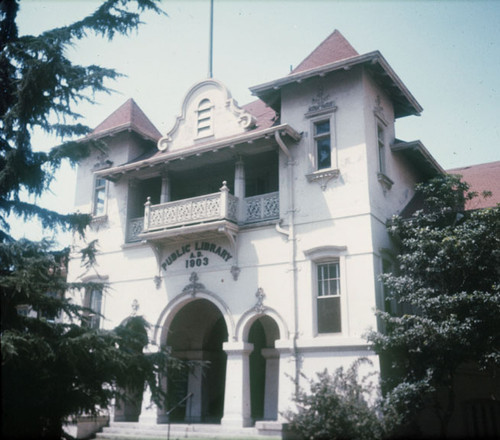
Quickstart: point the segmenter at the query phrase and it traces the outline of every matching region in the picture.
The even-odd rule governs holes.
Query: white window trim
[[[309,159],[310,163],[310,172],[306,176],[308,182],[318,182],[323,190],[325,190],[329,181],[338,177],[340,173],[338,167],[337,129],[336,126],[336,107],[330,107],[330,108],[308,113],[304,116],[309,119],[310,123]],[[328,120],[330,125],[330,152],[331,166],[328,168],[318,169],[317,149],[315,131],[315,126],[317,123]]]
[[[349,314],[346,269],[346,260],[347,246],[339,246],[331,245],[329,246],[322,246],[309,249],[304,251],[305,256],[311,261],[310,267],[311,273],[311,281],[312,321],[313,326],[312,331],[313,337],[317,338],[340,337],[344,337],[350,335],[348,318]],[[318,317],[317,300],[318,296],[317,287],[318,283],[317,276],[317,265],[330,262],[338,262],[339,266],[340,286],[340,308],[341,332],[319,333],[318,328]]]
[[[377,167],[377,178],[383,187],[385,191],[391,189],[394,183],[388,176],[388,165],[389,143],[387,140],[387,133],[388,125],[382,117],[376,112],[375,119],[375,143],[376,147]],[[382,129],[383,133],[383,155],[381,155],[381,150],[379,142],[379,129]]]
[[[97,282],[106,283],[109,278],[109,275],[100,275],[95,273],[88,273],[80,278],[82,283]],[[103,328],[103,323],[105,319],[106,311],[106,298],[107,296],[104,288],[101,292],[101,309],[100,313],[101,315],[99,323],[99,329]],[[90,291],[87,289],[80,289],[80,304],[84,307],[90,307]]]
[[[94,327],[92,326],[91,319],[93,314],[89,311],[88,315],[86,315],[89,319],[89,327],[93,329],[99,329],[103,328],[103,322],[105,319],[105,302],[106,296],[104,290],[101,289],[100,309],[99,314],[100,314],[99,318],[98,326]],[[99,289],[85,289],[82,304],[85,308],[91,309],[92,303],[92,291],[99,291]]]
[[[108,181],[100,176],[94,175],[93,183],[91,211],[93,219],[102,219],[107,217],[108,193]],[[104,188],[104,202],[103,213],[99,214],[96,213],[97,203],[96,204],[98,185],[97,187],[97,182],[99,178],[105,181]]]

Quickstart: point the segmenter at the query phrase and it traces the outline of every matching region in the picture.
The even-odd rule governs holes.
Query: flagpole
[[[213,77],[213,12],[214,0],[210,0],[210,20],[209,41],[209,68],[208,77],[211,78]]]

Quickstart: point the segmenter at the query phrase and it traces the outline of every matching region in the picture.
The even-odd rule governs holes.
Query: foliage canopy
[[[104,82],[120,76],[115,70],[94,65],[84,66],[73,64],[67,56],[67,49],[80,39],[93,34],[109,39],[119,34],[128,34],[139,26],[141,15],[146,11],[162,13],[154,0],[108,0],[100,3],[94,13],[70,25],[47,31],[37,36],[19,34],[16,20],[19,9],[19,1],[3,0],[0,4],[0,294],[1,306],[2,392],[2,438],[61,438],[63,421],[83,413],[95,413],[109,404],[111,398],[130,388],[144,387],[145,380],[150,385],[155,401],[160,403],[164,397],[159,384],[160,374],[168,368],[182,368],[162,348],[156,353],[144,354],[143,349],[147,342],[147,324],[141,316],[130,316],[125,325],[110,331],[92,329],[89,323],[90,308],[77,306],[66,298],[63,293],[107,289],[104,283],[67,283],[65,274],[69,250],[56,251],[49,239],[37,242],[11,237],[8,220],[10,215],[15,214],[26,220],[38,218],[47,232],[60,228],[83,234],[91,219],[89,215],[79,214],[63,215],[54,210],[42,208],[27,200],[26,195],[38,197],[48,189],[56,171],[63,161],[76,162],[102,146],[95,141],[81,142],[76,140],[89,132],[89,128],[79,122],[78,103],[93,102],[95,92],[109,92]],[[60,144],[46,151],[33,149],[32,138],[36,129],[60,138]],[[90,243],[82,252],[82,265],[92,265],[95,257],[95,243]]]
[[[392,310],[378,312],[386,331],[370,333],[369,339],[385,364],[389,392],[386,397],[394,404],[403,420],[415,415],[415,410],[426,404],[433,406],[441,425],[441,435],[445,435],[454,407],[455,396],[454,383],[459,368],[472,365],[492,374],[500,365],[500,327],[497,320],[500,315],[500,207],[473,211],[464,211],[464,202],[479,195],[469,191],[469,185],[453,175],[447,175],[417,186],[417,192],[423,199],[423,208],[409,218],[394,217],[389,226],[389,231],[399,247],[395,270],[382,276],[387,294],[387,303],[392,302]],[[436,390],[441,392],[440,399]]]

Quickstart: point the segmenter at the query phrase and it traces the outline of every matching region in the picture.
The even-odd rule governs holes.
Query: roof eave
[[[391,146],[391,150],[395,153],[400,153],[406,156],[411,159],[410,155],[417,155],[422,162],[425,163],[428,169],[423,171],[429,176],[442,175],[446,174],[446,172],[440,165],[426,148],[420,140],[415,140],[417,141],[405,142],[401,141],[397,142]]]
[[[100,131],[94,133],[92,132],[86,136],[83,140],[90,139],[100,139],[105,137],[114,136],[122,132],[133,132],[139,135],[145,139],[153,142],[157,143],[161,136],[154,137],[137,128],[130,124],[123,124],[123,125]]]
[[[95,174],[113,180],[118,176],[127,172],[160,164],[164,162],[177,159],[191,156],[216,149],[225,148],[237,144],[251,142],[261,138],[269,137],[277,131],[282,133],[282,135],[287,135],[295,141],[297,141],[301,138],[301,134],[287,124],[283,124],[262,130],[250,132],[243,135],[233,137],[205,144],[198,146],[194,146],[170,152],[163,153],[163,154],[139,161],[97,171]]]
[[[357,65],[368,63],[373,64],[378,63],[384,71],[384,74],[388,76],[395,86],[407,101],[412,111],[407,114],[420,115],[423,109],[391,67],[379,51],[374,51],[362,55],[327,64],[311,69],[300,72],[290,74],[285,77],[258,85],[254,86],[249,89],[253,95],[257,96],[272,107],[277,101],[276,95],[281,87],[295,82],[300,83],[305,80],[317,76],[323,76],[334,71],[341,70],[348,70]],[[405,116],[406,114],[400,115]]]

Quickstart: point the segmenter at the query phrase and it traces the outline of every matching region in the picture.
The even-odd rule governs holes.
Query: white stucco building
[[[249,89],[259,100],[240,107],[226,86],[213,78],[200,81],[188,90],[173,128],[161,135],[131,99],[91,132],[91,137],[102,139],[108,146],[108,152],[91,156],[78,167],[76,209],[94,214],[94,223],[87,239],[99,239],[98,269],[84,273],[76,256],[69,264],[69,281],[103,279],[111,286],[107,292],[83,292],[80,299],[105,315],[92,324],[112,329],[136,311],[152,324],[149,349],[167,344],[180,359],[211,361],[204,374],[196,370],[169,386],[179,399],[193,392],[191,402],[173,413],[170,420],[209,423],[243,427],[265,420],[280,421],[280,412],[290,407],[295,379],[302,373],[311,377],[318,371],[346,366],[362,355],[371,359],[376,370],[380,363],[362,335],[378,325],[373,311],[384,306],[382,287],[376,278],[391,261],[390,242],[384,225],[391,216],[402,211],[412,198],[415,183],[444,172],[419,141],[404,142],[396,138],[396,119],[418,115],[423,110],[378,50],[360,56],[336,30],[288,76]],[[115,412],[115,420],[138,419],[124,408]],[[157,408],[155,422],[166,423],[166,408]]]

